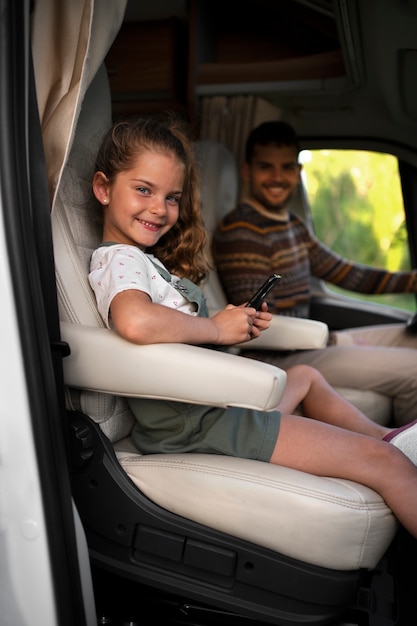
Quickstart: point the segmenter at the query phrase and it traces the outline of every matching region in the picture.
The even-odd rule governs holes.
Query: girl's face
[[[93,182],[93,189],[96,197],[103,206],[104,217],[103,240],[132,245],[144,250],[156,244],[161,237],[168,232],[177,221],[179,214],[179,206],[184,180],[184,166],[176,157],[153,151],[146,151],[138,158],[132,168],[118,174],[111,185],[103,172],[96,172]]]

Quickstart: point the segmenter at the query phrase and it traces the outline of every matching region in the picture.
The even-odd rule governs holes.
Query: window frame
[[[367,139],[338,137],[328,138],[306,137],[300,136],[300,142],[301,150],[356,150],[378,152],[390,154],[397,158],[408,238],[408,244],[411,266],[417,268],[417,153],[404,146],[377,139]],[[368,302],[350,295],[336,294],[323,281],[312,277],[312,296],[311,318],[326,322],[331,330],[339,330],[344,328],[375,324],[406,322],[410,318],[410,313],[394,307],[377,302]],[[300,190],[302,210],[302,217],[314,228],[307,191],[302,184]],[[417,310],[417,293],[415,298]]]

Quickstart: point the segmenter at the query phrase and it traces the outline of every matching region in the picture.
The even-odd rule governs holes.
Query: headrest
[[[111,106],[111,97],[106,67],[102,64],[88,89],[84,98],[74,136],[73,142],[66,165],[83,181],[88,181],[89,189],[91,189],[92,176],[98,147],[104,134],[111,124],[112,119]]]
[[[238,170],[234,155],[220,142],[209,140],[202,140],[195,143],[196,157],[200,167],[201,185],[201,199],[203,215],[206,229],[211,236],[217,223],[222,217],[236,206],[238,195]]]
[[[93,197],[91,185],[97,151],[103,135],[111,123],[111,100],[106,68],[102,65],[88,89],[84,98],[71,149],[59,182],[52,213],[52,223],[60,318],[69,322],[93,325],[102,324],[87,277],[91,253],[101,240],[101,225],[95,217],[97,209]]]

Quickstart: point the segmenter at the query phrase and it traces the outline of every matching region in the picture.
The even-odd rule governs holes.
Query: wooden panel
[[[243,82],[303,80],[322,79],[344,76],[345,69],[342,55],[340,51],[334,51],[317,55],[280,61],[274,61],[258,63],[222,63],[205,63],[200,65],[197,80],[199,85],[216,84],[226,84]]]
[[[181,34],[175,20],[158,20],[160,21],[136,22],[124,24],[106,58],[105,63],[108,71],[111,91],[115,101],[125,98],[131,100],[136,97],[147,100],[164,98],[175,99],[181,91],[181,81],[177,80],[176,69],[182,50]]]

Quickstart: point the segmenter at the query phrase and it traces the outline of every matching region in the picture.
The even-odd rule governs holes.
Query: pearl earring
[[[104,204],[107,204],[108,203],[108,199],[106,198],[104,198],[103,201]]]

